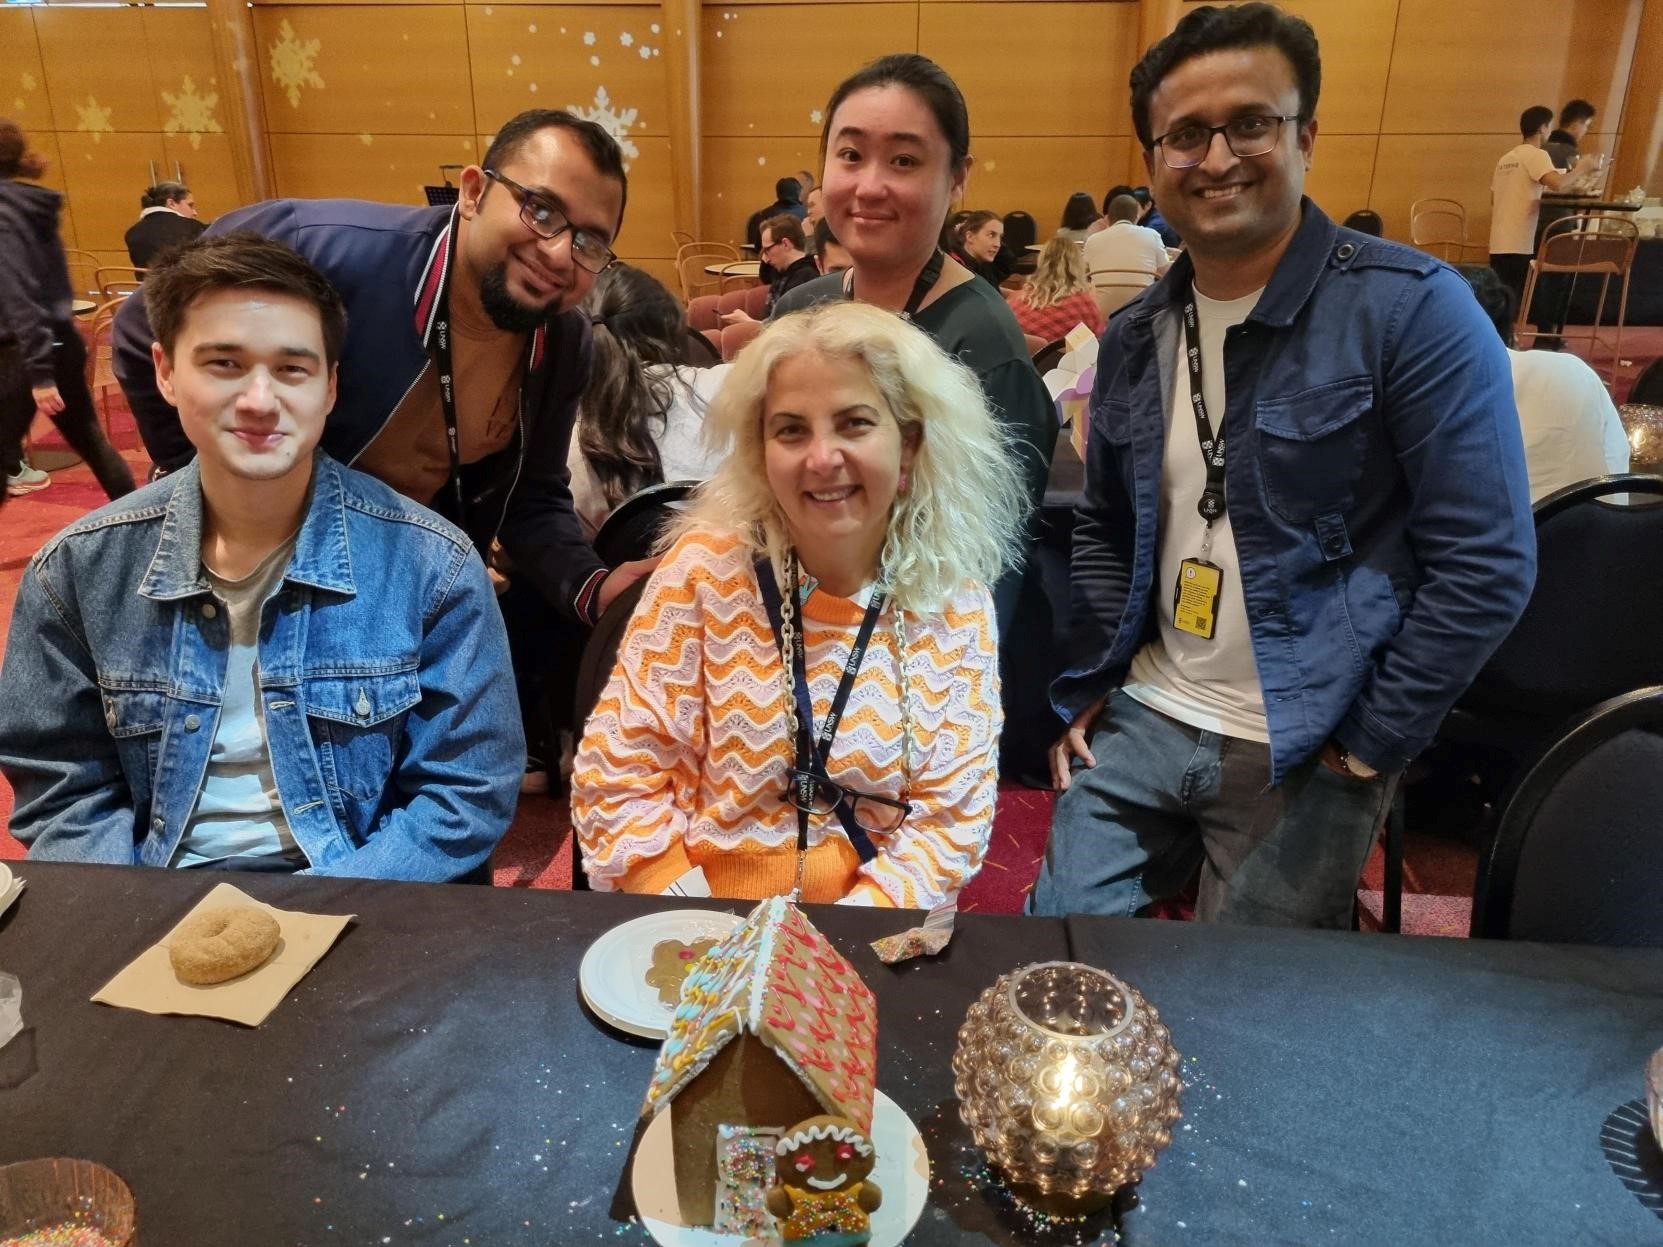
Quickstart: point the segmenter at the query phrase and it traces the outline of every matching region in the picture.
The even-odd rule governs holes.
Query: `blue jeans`
[[[1334,774],[1316,756],[1295,766],[1280,785],[1271,788],[1269,746],[1186,726],[1117,691],[1111,694],[1089,740],[1096,767],[1076,766],[1070,786],[1057,802],[1046,858],[1029,902],[1029,912],[1042,915],[1087,914],[1131,916],[1150,903],[1177,895],[1200,868],[1197,918],[1252,925],[1346,929],[1350,924],[1357,882],[1398,780],[1394,774],[1363,781]]]

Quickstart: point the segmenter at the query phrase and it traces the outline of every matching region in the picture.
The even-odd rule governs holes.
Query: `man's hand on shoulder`
[[[652,558],[625,562],[612,569],[601,583],[596,596],[596,617],[604,613],[622,592],[635,582],[650,574],[660,562],[660,556]]]

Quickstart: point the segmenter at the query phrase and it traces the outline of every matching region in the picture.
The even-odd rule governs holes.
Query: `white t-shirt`
[[[1579,357],[1568,352],[1509,350],[1515,395],[1524,442],[1532,504],[1566,486],[1601,475],[1626,473],[1630,466],[1630,447],[1618,412],[1598,375]]]
[[[1501,157],[1493,176],[1489,253],[1508,255],[1529,255],[1535,252],[1535,234],[1543,189],[1542,178],[1554,170],[1552,159],[1544,149],[1529,143],[1522,143]]]
[[[1204,639],[1173,627],[1173,593],[1184,559],[1200,557],[1206,525],[1196,509],[1207,480],[1191,403],[1189,374],[1181,332],[1179,351],[1173,362],[1172,406],[1168,415],[1158,527],[1159,568],[1154,590],[1160,635],[1143,646],[1133,658],[1123,691],[1148,707],[1193,727],[1241,739],[1269,743],[1262,691],[1252,650],[1239,565],[1228,509],[1212,526],[1213,538],[1208,559],[1222,571],[1213,640]],[[1263,289],[1235,300],[1218,302],[1196,292],[1205,404],[1215,435],[1221,430],[1225,409],[1223,344],[1226,329],[1247,319]]]
[[[1144,280],[1121,273],[1109,274],[1093,279],[1094,288],[1103,283],[1103,287],[1093,290],[1105,317],[1137,295],[1140,289],[1152,283],[1169,265],[1169,257],[1160,236],[1156,231],[1121,220],[1088,237],[1084,245],[1084,259],[1088,271],[1118,269],[1147,274]]]
[[[680,367],[673,371],[671,407],[666,415],[666,427],[657,439],[664,481],[705,480],[712,474],[721,460],[702,446],[704,414],[732,366],[726,363],[705,368]],[[578,429],[574,428],[568,454],[568,463],[574,507],[588,537],[593,538],[613,508],[608,503],[599,481],[594,475],[581,451]],[[649,378],[670,374],[672,370],[662,365],[649,365],[646,371]],[[580,411],[577,422],[581,425],[585,415]]]

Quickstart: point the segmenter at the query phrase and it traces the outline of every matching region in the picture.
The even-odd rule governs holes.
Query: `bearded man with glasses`
[[[1052,698],[1070,728],[1051,753],[1059,799],[1046,860],[1030,903],[1035,913],[1133,913],[1184,892],[1198,875],[1198,917],[1269,925],[1347,927],[1359,875],[1401,774],[1523,609],[1533,583],[1535,545],[1522,443],[1506,357],[1460,277],[1431,256],[1336,226],[1302,191],[1316,146],[1320,59],[1312,27],[1266,3],[1193,9],[1132,71],[1130,104],[1154,195],[1187,246],[1170,271],[1114,317],[1102,339],[1087,452],[1087,482],[1073,534],[1071,651]]]

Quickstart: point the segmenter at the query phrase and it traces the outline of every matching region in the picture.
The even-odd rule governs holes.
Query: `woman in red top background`
[[[1050,341],[1063,337],[1078,324],[1084,324],[1099,337],[1105,328],[1102,314],[1092,293],[1081,246],[1065,236],[1057,235],[1047,242],[1040,255],[1034,274],[1020,291],[1009,292],[1006,296],[1023,332]]]

